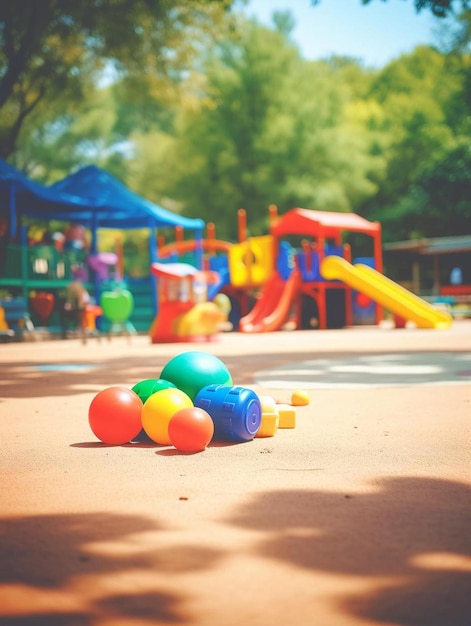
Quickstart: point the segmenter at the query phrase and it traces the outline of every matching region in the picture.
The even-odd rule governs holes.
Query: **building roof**
[[[471,235],[465,235],[461,236],[432,238],[425,238],[413,240],[395,242],[384,244],[384,251],[394,253],[412,253],[422,255],[430,255],[449,254],[463,252],[471,252]]]

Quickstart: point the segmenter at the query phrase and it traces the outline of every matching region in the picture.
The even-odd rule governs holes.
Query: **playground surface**
[[[471,428],[471,320],[458,320],[448,329],[394,329],[386,326],[255,334],[226,333],[216,342],[196,344],[151,344],[147,336],[90,339],[85,346],[76,339],[0,344],[1,486],[0,541],[0,626],[149,626],[155,624],[205,626],[271,626],[278,623],[300,626],[469,626],[471,611]],[[141,379],[158,377],[167,360],[186,350],[206,350],[223,359],[236,383],[288,403],[293,389],[308,390],[311,404],[297,408],[296,428],[279,430],[275,436],[240,444],[211,444],[203,453],[183,454],[171,447],[140,443],[113,447],[100,444],[89,429],[87,415],[89,404],[98,391],[112,385],[131,386]]]

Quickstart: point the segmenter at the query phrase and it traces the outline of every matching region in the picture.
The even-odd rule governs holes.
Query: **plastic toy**
[[[222,441],[237,442],[243,442],[253,440],[261,425],[262,413],[260,399],[254,391],[246,388],[212,384],[201,389],[196,396],[194,405],[207,411],[213,420],[215,429],[214,438]]]
[[[209,414],[203,409],[196,407],[191,407],[182,409],[176,412],[171,419],[168,426],[168,431],[170,440],[174,447],[181,451],[188,452],[196,452],[204,450],[210,442],[214,434],[214,424]]]
[[[279,418],[279,428],[284,429],[289,429],[295,428],[296,424],[296,410],[294,407],[287,404],[278,404],[277,407]]]
[[[255,436],[257,438],[271,437],[275,435],[279,427],[279,415],[276,409],[273,411],[263,411],[262,409],[261,423],[260,427]]]
[[[233,381],[230,372],[224,363],[218,358],[212,354],[200,351],[190,351],[179,354],[172,359],[164,366],[159,378],[172,382],[176,387],[184,392],[193,400],[201,389],[206,386],[211,384],[232,385]]]
[[[129,319],[134,309],[134,298],[132,294],[129,290],[120,287],[112,290],[102,292],[100,299],[100,304],[103,314],[111,323],[109,334],[119,333],[123,332],[129,336],[136,334],[136,330]]]
[[[276,412],[276,401],[274,397],[267,395],[259,395],[260,403],[261,403],[262,413],[266,412],[268,413],[272,412]]]
[[[172,388],[176,387],[170,382],[159,379],[144,379],[135,384],[131,389],[133,391],[138,395],[144,404],[152,394],[167,388]],[[145,442],[150,440],[150,439],[142,427],[141,430],[137,436],[132,440],[139,442]]]
[[[141,415],[143,404],[139,396],[129,389],[122,387],[110,387],[101,391],[95,396],[90,405],[88,415],[90,427],[95,436],[105,444],[114,445],[121,445],[129,442],[136,437],[142,428]]]
[[[291,403],[294,406],[299,406],[308,405],[310,402],[310,397],[308,393],[302,390],[296,390],[292,392]]]
[[[142,408],[142,426],[147,435],[154,441],[162,445],[171,445],[168,429],[170,421],[175,413],[181,409],[193,407],[193,403],[190,397],[180,389],[168,387],[151,395],[144,404]]]
[[[130,316],[132,312],[134,304],[132,293],[125,289],[116,289],[118,290],[106,291],[101,294],[100,301],[104,316],[110,320],[112,324],[122,324],[126,322]]]
[[[168,381],[160,379],[144,379],[135,384],[131,389],[133,391],[140,397],[143,403],[145,403],[149,397],[153,394],[168,388],[175,388],[174,384]]]
[[[201,271],[186,263],[171,263],[167,264],[153,263],[150,270],[158,279],[158,313],[151,327],[150,332],[152,343],[198,341],[210,339],[218,333],[220,325],[227,318],[216,304],[207,301],[208,283],[212,281],[218,281],[218,276],[215,272]]]
[[[261,425],[256,435],[257,438],[266,437],[271,437],[275,435],[279,427],[280,421],[278,406],[275,400],[272,396],[264,395],[259,396],[262,412]]]

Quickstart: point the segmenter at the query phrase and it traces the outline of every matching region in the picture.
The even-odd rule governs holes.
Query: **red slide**
[[[295,294],[299,283],[299,274],[298,270],[294,270],[286,282],[276,273],[269,279],[253,309],[245,316],[240,319],[239,326],[239,331],[248,333],[269,332],[279,330],[286,320]]]

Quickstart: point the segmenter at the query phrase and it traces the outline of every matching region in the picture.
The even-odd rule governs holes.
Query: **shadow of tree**
[[[127,571],[162,572],[172,575],[214,567],[222,556],[220,551],[190,545],[142,550],[133,543],[136,536],[142,533],[165,531],[153,520],[142,516],[109,514],[78,514],[74,515],[48,515],[29,517],[17,517],[0,520],[0,594],[3,586],[19,584],[37,590],[65,590],[70,582],[90,575],[109,576]],[[89,600],[87,614],[79,611],[64,612],[63,607],[56,612],[49,611],[45,613],[29,612],[26,608],[22,614],[6,616],[0,607],[0,625],[17,626],[87,626],[94,623],[97,615],[129,617],[129,624],[134,619],[147,618],[159,623],[184,623],[189,620],[184,611],[185,597],[156,589],[142,593],[106,595]],[[126,543],[126,552],[113,549],[114,542]],[[89,545],[98,543],[105,545],[105,550],[95,550]],[[107,544],[113,547],[106,549]]]
[[[12,363],[7,366],[0,364],[0,377],[2,381],[1,393],[2,399],[65,396],[87,392],[87,385],[89,391],[95,393],[98,387],[104,387],[116,385],[131,385],[148,378],[158,378],[163,368],[172,357],[181,352],[199,348],[183,344],[169,348],[169,353],[152,353],[147,356],[128,356],[123,359],[121,355],[114,358],[100,358],[100,351],[86,353],[88,358],[74,359],[72,364],[65,353],[59,353],[55,364],[58,369],[52,368],[42,372],[37,366],[26,361]],[[267,368],[271,369],[288,365],[292,366],[309,358],[309,354],[292,353],[261,353],[248,355],[234,355],[222,357],[232,376],[235,385],[253,385],[256,373]],[[337,353],[323,352],[316,352],[316,360],[333,359],[357,358],[359,353],[346,351]],[[376,352],[372,353],[377,360],[380,355]],[[429,352],[414,350],[416,354]],[[366,351],[361,354],[366,357],[370,354]],[[384,352],[384,356],[396,352]]]
[[[370,620],[410,626],[469,626],[471,613],[471,572],[447,559],[441,564],[439,555],[445,554],[456,558],[471,557],[471,488],[461,483],[427,478],[402,477],[385,479],[375,484],[377,491],[357,494],[310,491],[283,491],[266,493],[244,507],[227,522],[240,527],[270,532],[270,538],[260,540],[258,551],[262,556],[291,563],[303,568],[347,575],[396,578],[396,583],[389,586],[378,580],[373,592],[360,596],[356,595],[339,599],[340,607],[351,614]],[[433,567],[421,566],[419,556],[436,556]]]

